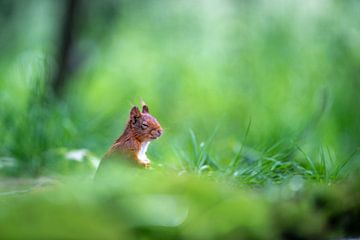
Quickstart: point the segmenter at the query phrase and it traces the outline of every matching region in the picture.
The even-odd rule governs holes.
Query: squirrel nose
[[[160,137],[163,131],[162,129],[158,129],[156,130],[152,130],[151,133],[154,137]]]

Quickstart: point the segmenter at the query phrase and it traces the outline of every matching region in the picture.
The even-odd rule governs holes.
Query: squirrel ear
[[[142,109],[142,113],[149,113],[149,109],[147,105],[143,105]]]
[[[134,106],[135,107],[132,107],[130,114],[130,116],[131,118],[140,117],[141,115],[140,111],[139,111],[138,107]]]

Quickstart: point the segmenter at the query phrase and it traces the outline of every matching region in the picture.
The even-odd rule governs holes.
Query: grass
[[[357,149],[348,157],[342,161],[338,159],[331,153],[328,147],[325,152],[324,148],[320,146],[317,155],[314,157],[309,156],[303,149],[296,144],[289,145],[281,141],[260,151],[255,150],[250,147],[246,147],[246,138],[250,129],[251,123],[250,121],[245,133],[243,143],[230,160],[217,158],[211,153],[211,149],[217,130],[210,136],[206,142],[199,142],[194,131],[189,130],[189,138],[190,146],[187,151],[179,149],[175,149],[178,159],[182,160],[182,165],[185,171],[197,174],[197,175],[210,174],[214,173],[233,178],[242,183],[247,184],[262,185],[269,181],[276,183],[281,183],[294,176],[299,176],[312,181],[329,184],[333,183],[345,178],[351,171],[345,167],[351,163],[357,153]]]

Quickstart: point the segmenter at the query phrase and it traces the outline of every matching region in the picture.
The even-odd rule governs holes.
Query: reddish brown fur
[[[149,160],[139,159],[139,154],[144,143],[149,142],[156,139],[161,136],[163,130],[160,125],[156,118],[150,115],[147,105],[143,105],[142,113],[135,105],[131,110],[130,116],[124,131],[121,136],[117,139],[105,155],[104,159],[117,154],[136,161],[139,165],[148,168],[151,164]],[[142,151],[145,157],[146,157],[145,153],[146,149]]]

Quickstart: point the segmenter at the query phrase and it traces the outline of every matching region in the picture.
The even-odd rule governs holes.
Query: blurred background
[[[360,107],[360,1],[356,0],[253,0],[180,0],[91,0],[0,0],[0,239],[256,239],[343,239],[360,236],[358,224],[360,220]],[[115,166],[95,182],[91,178],[100,159],[124,129],[132,104],[139,105],[142,97],[165,130],[164,136],[152,143],[147,154],[153,164],[152,171]]]
[[[0,130],[2,138],[0,146],[0,169],[4,174],[38,176],[52,171],[65,172],[71,167],[66,162],[67,157],[100,159],[123,130],[132,104],[139,104],[139,97],[143,98],[165,129],[165,134],[150,147],[148,155],[155,165],[182,170],[226,170],[228,166],[241,163],[254,167],[261,161],[270,161],[277,164],[290,163],[282,173],[313,174],[326,171],[333,166],[335,172],[351,158],[352,166],[358,166],[360,134],[359,88],[360,84],[360,1],[310,0],[241,1],[225,0],[177,1],[159,0],[149,1],[131,0],[78,1],[74,0],[54,1],[43,0],[21,1],[0,0]],[[280,176],[269,172],[270,179],[275,180]],[[258,171],[265,171],[261,165]]]

